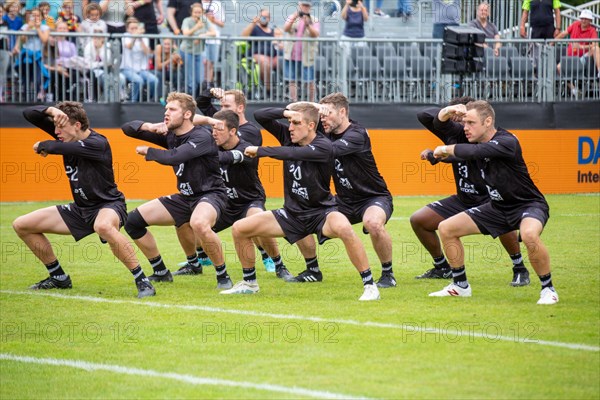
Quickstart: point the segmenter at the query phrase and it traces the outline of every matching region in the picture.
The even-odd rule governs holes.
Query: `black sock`
[[[454,284],[464,289],[468,287],[469,285],[467,279],[466,271],[464,265],[459,268],[452,268],[452,275]]]
[[[215,266],[216,276],[217,280],[223,280],[229,278],[229,276],[227,273],[226,268],[226,264],[223,264],[219,266]]]
[[[187,263],[194,267],[198,267],[199,265],[198,257],[196,253],[187,256]]]
[[[272,259],[275,265],[276,271],[280,271],[284,266],[280,255],[272,257]]]
[[[149,259],[148,260],[151,265],[153,269],[155,274],[161,276],[161,275],[165,275],[168,271],[168,270],[163,261],[161,256],[160,255],[155,258]]]
[[[66,278],[66,274],[65,272],[62,268],[58,260],[55,260],[55,261],[45,265],[47,269],[50,276],[56,279],[61,280],[65,280]]]
[[[261,246],[257,246],[258,249],[261,255],[262,259],[263,260],[264,260],[270,257],[269,256],[265,250]]]
[[[368,267],[365,271],[360,272],[361,277],[363,282],[363,285],[372,285],[375,283],[374,282],[370,267],[369,269]]]
[[[446,259],[444,255],[442,253],[442,256],[433,258],[434,262],[434,265],[435,269],[447,269],[451,268]]]
[[[147,280],[147,278],[142,269],[140,265],[137,266],[137,267],[131,270],[130,271],[134,277],[136,283],[145,280]]]
[[[255,267],[250,267],[252,268],[243,268],[243,280],[247,282],[254,283],[256,283],[256,272]]]
[[[392,263],[392,261],[388,262],[382,263],[382,274],[393,274]]]
[[[319,264],[318,261],[317,257],[312,257],[314,258],[305,258],[305,261],[307,269],[311,271],[316,273],[320,272]]]
[[[539,276],[540,281],[542,286],[542,290],[546,288],[552,288],[553,286],[552,280],[551,273],[548,273],[548,274],[541,276]]]
[[[522,256],[520,252],[517,253],[512,255],[510,255],[510,257],[513,263],[513,268],[515,271],[520,270],[525,270],[526,268],[523,262],[523,260]]]
[[[199,258],[209,258],[207,254],[205,252],[203,248],[199,246],[196,250],[198,259]]]

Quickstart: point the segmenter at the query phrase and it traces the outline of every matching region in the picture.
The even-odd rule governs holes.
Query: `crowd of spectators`
[[[35,92],[32,97],[41,101],[48,100],[49,88],[60,86],[64,95],[78,82],[96,82],[88,87],[88,100],[98,96],[109,80],[121,83],[115,99],[123,101],[156,101],[174,89],[183,90],[195,96],[200,91],[215,85],[216,76],[215,67],[220,61],[220,32],[226,24],[224,7],[220,0],[169,0],[163,5],[163,0],[82,0],[82,17],[77,15],[74,0],[27,0],[24,5],[18,0],[7,0],[1,9],[0,36],[0,102],[5,101],[7,83],[12,76],[11,65],[20,68],[16,77],[27,82],[29,91]],[[262,9],[241,31],[240,36],[270,39],[266,41],[251,40],[245,48],[245,56],[256,68],[260,83],[267,95],[271,91],[275,72],[279,72],[289,91],[289,99],[296,101],[300,83],[308,99],[315,99],[315,68],[319,43],[305,40],[321,36],[321,22],[311,8],[313,2],[300,0],[296,10],[292,11],[281,28],[273,26],[269,9]],[[597,38],[590,13],[560,33],[559,0],[544,2],[524,2],[520,30],[522,37]],[[369,0],[345,0],[338,16],[345,21],[341,39],[350,39],[347,47],[365,45],[360,39],[365,37],[365,24],[369,19]],[[461,23],[461,0],[432,0],[433,38],[441,38],[445,28]],[[495,24],[490,19],[490,5],[483,1],[477,8],[476,18],[468,24],[485,32],[495,57],[499,55],[501,35]],[[600,75],[600,50],[596,43],[569,44],[568,54],[591,58]],[[396,16],[411,17],[415,7],[414,1],[398,0]],[[159,33],[161,23],[167,27],[176,38],[147,38],[139,35]],[[381,8],[383,0],[376,0],[373,16],[383,18],[388,16]],[[51,36],[49,32],[80,33],[74,36]],[[274,42],[272,38],[283,36],[288,40]],[[28,35],[17,35],[10,31],[30,32]],[[117,65],[114,55],[121,54]],[[56,99],[60,100],[60,93],[53,93]],[[532,32],[525,30],[528,21]]]

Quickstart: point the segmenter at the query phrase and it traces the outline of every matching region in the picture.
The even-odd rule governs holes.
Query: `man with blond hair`
[[[164,148],[165,150],[143,146],[138,146],[135,151],[147,161],[155,161],[161,164],[172,166],[177,178],[179,193],[161,197],[146,203],[129,213],[125,229],[148,259],[154,270],[154,274],[148,279],[161,282],[170,282],[173,278],[163,261],[153,236],[145,227],[153,225],[168,226],[174,224],[177,228],[189,222],[196,238],[216,265],[217,288],[225,289],[232,286],[226,267],[220,239],[212,229],[226,205],[227,198],[226,189],[220,174],[218,148],[210,133],[199,127],[194,126],[192,122],[195,113],[196,103],[189,94],[174,92],[168,95],[165,111],[164,122],[155,124],[142,121],[131,121],[122,126],[124,133],[128,136],[147,141]],[[195,258],[195,253],[187,255],[189,260]],[[163,131],[165,125],[168,131],[165,135]]]

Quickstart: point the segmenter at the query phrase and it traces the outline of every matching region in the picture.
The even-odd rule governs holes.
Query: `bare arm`
[[[560,10],[561,9],[557,8],[555,10],[554,8],[555,16],[555,27],[554,34],[555,38],[560,32],[561,26],[561,17]]]
[[[251,34],[254,28],[254,27],[258,21],[259,17],[255,17],[250,24],[249,24],[244,28],[240,34],[241,36],[245,37],[249,37]]]
[[[290,16],[286,21],[283,28],[284,32],[289,33],[291,33],[292,27],[294,23],[298,17],[298,13],[296,12]]]
[[[520,27],[520,35],[522,38],[526,38],[527,36],[526,30],[525,26],[528,20],[529,11],[527,10],[523,10],[521,18]]]
[[[172,30],[175,35],[177,35],[181,34],[181,29],[177,26],[177,22],[175,17],[176,11],[176,9],[172,7],[168,7],[170,8],[167,8],[167,19],[168,23]]]

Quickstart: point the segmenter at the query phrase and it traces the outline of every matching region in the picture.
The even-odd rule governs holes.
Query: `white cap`
[[[579,19],[586,19],[593,20],[594,18],[592,13],[589,9],[585,9],[583,10],[582,10],[579,16]]]

